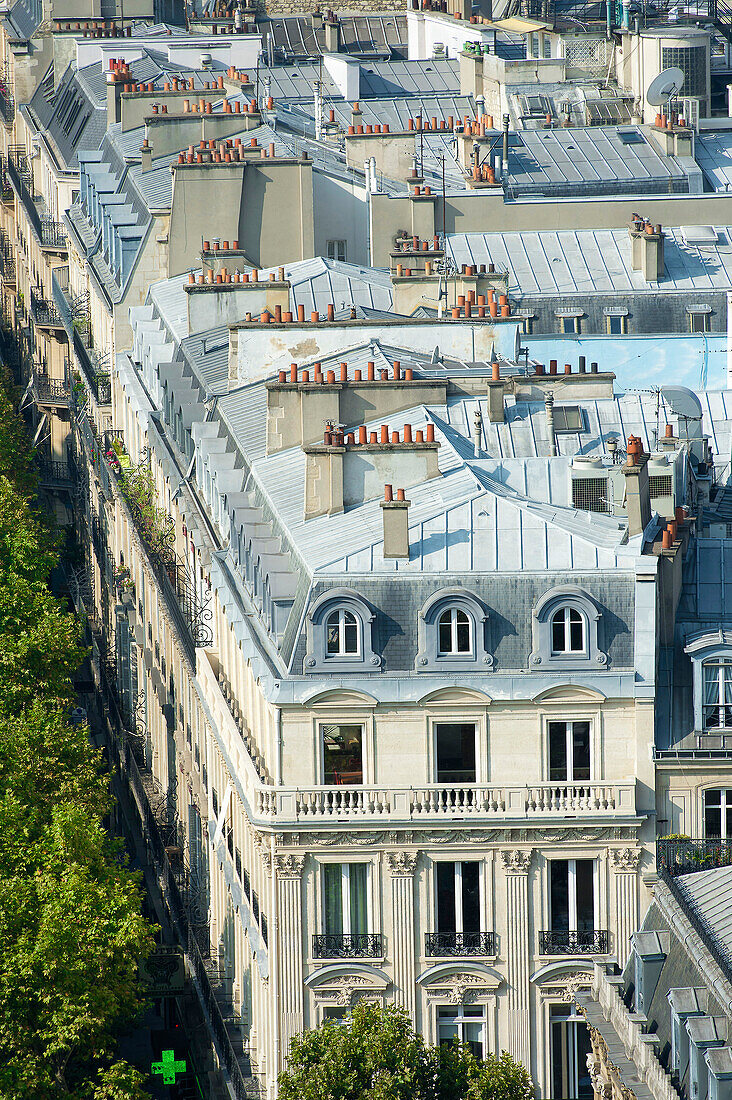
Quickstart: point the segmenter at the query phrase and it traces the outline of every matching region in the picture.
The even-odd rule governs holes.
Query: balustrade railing
[[[348,820],[376,818],[403,820],[467,818],[502,819],[560,818],[568,815],[585,817],[635,816],[635,783],[618,784],[554,784],[526,787],[492,787],[477,785],[431,784],[407,788],[355,785],[265,789],[257,792],[256,808],[259,815],[299,821],[335,819]]]
[[[425,952],[427,956],[451,957],[478,956],[492,956],[496,954],[496,937],[494,932],[434,932],[425,934]]]
[[[539,954],[551,955],[606,954],[608,950],[608,932],[603,930],[579,931],[555,930],[539,932]]]
[[[381,934],[374,933],[336,934],[313,934],[313,954],[316,959],[339,958],[379,958],[383,955],[382,938]]]
[[[74,479],[74,468],[70,464],[60,461],[47,459],[42,457],[37,457],[36,462],[39,472],[39,479],[42,484],[45,483],[62,484],[67,485],[72,483]]]

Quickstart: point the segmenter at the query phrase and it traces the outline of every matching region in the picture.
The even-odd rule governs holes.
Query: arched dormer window
[[[593,598],[583,589],[570,585],[562,585],[550,590],[537,601],[532,613],[532,652],[530,656],[530,667],[538,671],[553,668],[561,668],[566,670],[605,667],[607,663],[607,654],[601,648],[599,642],[600,612]]]
[[[349,589],[339,588],[324,592],[314,603],[307,616],[307,649],[303,666],[306,673],[338,672],[361,673],[372,673],[381,670],[381,659],[374,650],[373,633],[375,613],[367,602],[358,594]]]
[[[487,638],[488,611],[480,599],[469,591],[459,588],[451,588],[436,593],[427,600],[420,612],[418,624],[419,646],[416,662],[417,671],[449,670],[454,671],[485,671],[493,667],[493,659],[488,649]]]
[[[692,660],[694,708],[694,729],[700,733],[721,734],[732,730],[732,631],[720,629],[716,631],[697,634],[689,638],[685,650]]]

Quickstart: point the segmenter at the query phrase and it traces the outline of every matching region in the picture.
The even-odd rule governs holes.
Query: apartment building
[[[338,348],[297,365],[260,364],[257,339],[280,340],[290,325],[262,321],[190,331],[202,293],[197,276],[161,283],[132,315],[133,349],[116,360],[110,457],[100,442],[92,490],[109,553],[94,582],[106,592],[124,710],[138,717],[132,754],[161,795],[191,879],[199,884],[197,942],[211,952],[233,1051],[244,1050],[260,1084],[271,1094],[290,1038],[302,1028],[342,1014],[361,996],[398,1001],[431,1042],[459,1034],[479,1051],[508,1049],[531,1070],[541,1095],[570,1096],[578,1065],[557,1070],[556,1051],[574,1027],[562,991],[568,981],[590,988],[595,956],[627,957],[646,895],[641,875],[652,866],[655,805],[653,759],[658,643],[672,628],[682,558],[692,528],[676,509],[705,497],[679,438],[649,459],[648,402],[613,393],[612,374],[528,377],[516,364],[441,360],[402,341],[386,344],[362,318],[293,325],[290,347],[331,324]],[[556,429],[567,404],[602,419],[588,440]],[[621,437],[631,431],[626,462],[592,454],[591,438]],[[618,506],[609,514],[584,512],[586,493],[612,491]],[[233,294],[225,282],[205,283],[210,318],[229,308],[212,301]],[[477,321],[441,322],[457,345]],[[428,345],[437,321],[412,321],[414,339]],[[663,481],[648,469],[662,461]]]

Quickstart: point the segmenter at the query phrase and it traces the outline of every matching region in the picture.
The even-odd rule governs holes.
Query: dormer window
[[[358,656],[360,652],[359,635],[359,622],[355,614],[348,610],[341,608],[330,613],[326,621],[326,650],[328,657],[336,656],[340,657],[353,656]]]
[[[703,692],[702,717],[704,730],[732,729],[732,655],[727,657],[721,656],[707,659],[703,663]]]
[[[438,647],[440,656],[471,654],[473,649],[472,638],[473,631],[471,617],[462,608],[447,608],[440,616],[438,624]]]
[[[470,591],[456,587],[436,592],[424,603],[418,619],[419,647],[415,666],[418,671],[434,671],[448,668],[451,672],[460,671],[487,671],[493,668],[493,659],[488,648],[488,612],[482,601]]]
[[[572,606],[566,606],[559,609],[552,617],[552,656],[558,656],[568,654],[584,654],[586,646],[585,618],[577,608]]]
[[[532,633],[533,645],[530,657],[530,666],[538,671],[546,668],[583,669],[590,667],[603,667],[607,665],[607,653],[601,648],[599,636],[600,612],[596,602],[588,592],[574,585],[562,585],[549,590],[537,601],[532,614]]]
[[[377,672],[381,670],[381,660],[374,648],[374,625],[376,618],[374,611],[362,597],[351,589],[335,588],[321,594],[308,613],[306,621],[307,637],[307,649],[303,664],[303,672],[342,672],[351,674]]]

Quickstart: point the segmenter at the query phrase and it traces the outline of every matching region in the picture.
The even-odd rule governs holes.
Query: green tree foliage
[[[343,1023],[328,1022],[291,1040],[287,1069],[279,1078],[280,1100],[532,1100],[534,1093],[530,1075],[505,1052],[499,1057],[489,1055],[485,1061],[478,1061],[466,1045],[428,1047],[414,1030],[406,1012],[395,1006],[361,1002]]]
[[[83,657],[76,621],[48,589],[49,573],[58,561],[57,535],[35,507],[32,456],[21,425],[7,396],[0,387],[0,1100],[144,1100],[144,1076],[118,1056],[115,1031],[134,1018],[140,1007],[136,964],[152,947],[152,929],[142,916],[139,878],[128,871],[101,821],[111,806],[107,778],[85,728],[72,725],[68,717],[73,698],[72,677]]]

